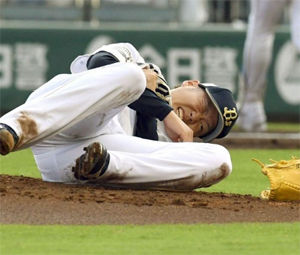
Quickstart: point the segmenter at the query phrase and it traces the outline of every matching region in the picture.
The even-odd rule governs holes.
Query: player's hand
[[[176,114],[173,110],[165,117],[164,122],[166,132],[170,139],[174,142],[193,142],[193,133],[192,129],[185,124]]]
[[[150,69],[146,67],[146,68],[143,69],[143,71],[146,77],[146,83],[147,83],[146,87],[154,92],[155,92],[155,90],[157,86],[157,80],[158,74],[152,69]]]

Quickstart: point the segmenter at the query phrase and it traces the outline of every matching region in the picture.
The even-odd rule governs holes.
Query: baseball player
[[[237,110],[230,91],[211,84],[201,84],[197,81],[184,81],[182,86],[170,91],[158,67],[146,63],[134,47],[129,42],[103,46],[94,53],[77,57],[71,65],[71,74],[59,74],[31,94],[25,103],[3,116],[0,121],[0,152],[3,156],[9,152],[31,147],[43,180],[52,182],[81,183],[91,182],[112,187],[179,190],[190,190],[201,187],[207,187],[222,180],[232,172],[232,165],[229,153],[225,148],[219,145],[206,143],[193,143],[193,136],[200,136],[205,142],[226,136],[238,117]],[[147,128],[142,125],[139,137],[136,132],[139,114],[150,126],[151,138],[142,138]],[[154,101],[160,106],[156,109]],[[153,117],[157,118],[157,122],[153,122]]]
[[[239,127],[246,131],[266,131],[266,116],[263,103],[265,90],[267,85],[266,78],[267,71],[272,57],[272,50],[274,38],[274,31],[278,22],[279,22],[285,7],[289,5],[290,9],[291,25],[291,31],[292,39],[300,53],[300,0],[251,0],[251,10],[249,20],[247,35],[244,48],[243,65],[243,76],[244,90],[241,99],[240,114],[238,122]]]

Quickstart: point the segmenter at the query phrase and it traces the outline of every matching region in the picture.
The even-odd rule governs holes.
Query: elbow
[[[130,93],[131,96],[132,94],[132,100],[136,100],[141,96],[144,91],[146,87],[146,78],[144,73],[140,67],[135,64],[128,63],[124,64],[126,65],[128,69],[128,73],[127,80],[124,85],[123,88],[125,90]]]

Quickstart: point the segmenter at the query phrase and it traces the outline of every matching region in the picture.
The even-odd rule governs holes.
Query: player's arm
[[[132,109],[135,109],[138,113],[141,108],[143,110],[143,114],[146,114],[146,116],[154,117],[164,122],[166,132],[170,139],[174,142],[193,142],[193,133],[192,129],[185,124],[177,115],[173,110],[173,108],[168,104],[166,100],[161,99],[156,93],[157,81],[157,75],[159,74],[151,69],[143,69],[146,77],[147,87],[145,91],[141,97],[130,105]]]
[[[164,121],[165,130],[170,139],[174,142],[193,142],[193,130],[188,126],[178,117],[174,111],[172,111],[164,118],[163,123]]]
[[[157,95],[156,91],[158,74],[162,74],[156,65],[154,69],[144,68],[143,70],[145,74],[147,83],[147,87],[139,99],[129,105],[129,107],[137,112],[139,121],[137,131],[136,136],[142,137],[147,139],[158,140],[158,137],[156,131],[156,118],[164,122],[165,128],[168,135],[172,141],[176,142],[180,141],[184,142],[193,140],[193,133],[189,127],[172,111],[173,109],[167,102]],[[115,63],[120,61],[115,56],[108,52],[104,51],[100,51],[92,56],[89,60],[87,64],[88,69],[91,69]]]
[[[173,110],[166,101],[162,100],[155,92],[156,83],[157,79],[157,73],[151,69],[143,69],[146,77],[147,83],[147,87],[144,92],[138,100],[129,105],[130,108],[138,112],[151,117],[157,118],[162,121],[166,116],[169,112]],[[91,69],[111,64],[119,62],[115,57],[115,56],[108,52],[100,51],[94,55],[90,58],[87,64],[88,69]]]

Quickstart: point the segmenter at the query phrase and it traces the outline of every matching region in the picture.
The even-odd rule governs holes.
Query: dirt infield
[[[239,222],[285,222],[300,221],[300,202],[277,202],[265,201],[249,195],[197,192],[177,192],[106,189],[102,187],[73,185],[43,182],[39,179],[19,176],[0,175],[0,223],[11,224],[98,224],[150,224],[173,223],[216,223]]]

